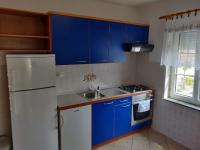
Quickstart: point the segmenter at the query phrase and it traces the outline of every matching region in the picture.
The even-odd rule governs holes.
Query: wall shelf
[[[22,38],[27,38],[40,39],[48,39],[51,37],[47,36],[38,36],[34,35],[36,36],[32,35],[24,35],[10,34],[0,34],[0,37],[9,37]]]
[[[39,53],[43,51],[45,52],[43,53],[49,52],[51,51],[50,20],[49,16],[47,14],[31,12],[29,11],[25,11],[12,9],[0,8],[0,52],[17,53]]]
[[[20,49],[14,50],[7,50],[9,49],[5,50],[0,49],[0,53],[13,54],[13,53],[18,54],[50,54],[51,52],[51,50],[18,50]]]

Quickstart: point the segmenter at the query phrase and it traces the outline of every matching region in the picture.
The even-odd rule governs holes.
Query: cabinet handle
[[[120,100],[121,103],[129,101],[127,99],[125,100]]]
[[[75,62],[82,63],[87,63],[87,61],[77,61]]]
[[[130,103],[129,105],[121,106],[125,108],[127,107],[130,107]]]
[[[81,110],[74,110],[74,112],[79,112]]]
[[[62,128],[64,124],[64,119],[62,115],[60,113],[60,127]]]
[[[104,105],[110,105],[114,103],[115,102],[111,102],[107,103],[104,103]]]
[[[100,60],[100,62],[107,62],[109,60]]]

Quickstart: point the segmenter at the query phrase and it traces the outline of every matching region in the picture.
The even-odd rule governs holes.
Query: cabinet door
[[[111,62],[121,62],[125,61],[126,57],[125,52],[123,48],[123,44],[125,43],[125,30],[126,26],[125,24],[115,23],[110,23],[110,39],[109,54],[109,58]]]
[[[126,25],[126,42],[129,43],[148,43],[148,37],[149,31],[149,27],[138,26],[130,25]]]
[[[77,108],[69,109],[61,111],[61,116],[60,120],[61,128],[60,130],[61,134],[61,150],[91,150],[92,145],[91,140],[91,116],[91,105],[87,106],[85,106]]]
[[[115,137],[120,136],[127,133],[131,131],[132,127],[131,129],[131,112],[132,110],[131,103],[126,103],[118,105],[117,104],[114,108],[115,112],[115,123],[114,121],[115,127]]]
[[[56,56],[56,63],[57,65],[76,64],[82,64],[89,63],[89,48],[88,33],[89,23],[87,19],[83,19],[74,17],[57,15],[53,15],[51,16],[52,30],[52,48],[53,52]]]
[[[93,145],[98,144],[104,142],[113,138],[114,132],[114,105],[113,107],[114,101],[109,101],[107,102],[98,103],[93,105],[92,106],[92,141]]]
[[[109,62],[109,23],[104,21],[92,20],[90,22],[89,35],[90,47],[91,63],[104,63]]]

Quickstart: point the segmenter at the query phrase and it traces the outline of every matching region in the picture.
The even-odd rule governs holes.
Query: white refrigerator
[[[13,150],[58,150],[58,142],[57,119],[57,111],[56,85],[55,77],[56,75],[55,70],[55,55],[43,55],[6,55],[9,90],[10,103],[11,117],[12,128],[13,146]]]

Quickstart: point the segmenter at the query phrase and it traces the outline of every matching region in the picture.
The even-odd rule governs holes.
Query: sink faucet
[[[95,97],[99,97],[100,91],[100,87],[98,85],[95,93]]]

